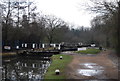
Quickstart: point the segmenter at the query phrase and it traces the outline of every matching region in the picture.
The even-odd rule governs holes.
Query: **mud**
[[[109,52],[107,51],[103,51],[105,52],[102,52],[99,54],[93,56],[91,55],[87,55],[75,54],[71,54],[71,53],[69,54],[73,56],[73,60],[72,61],[68,66],[66,69],[66,74],[68,79],[118,79],[118,67],[116,66],[115,65],[112,61],[112,60],[108,58]]]

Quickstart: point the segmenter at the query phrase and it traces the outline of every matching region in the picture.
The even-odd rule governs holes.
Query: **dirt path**
[[[73,54],[67,53],[73,56],[73,59],[71,63],[69,64],[67,69],[66,70],[66,74],[69,80],[70,79],[118,79],[118,68],[108,57],[109,51],[106,51],[102,52],[100,54],[94,55],[87,55]]]

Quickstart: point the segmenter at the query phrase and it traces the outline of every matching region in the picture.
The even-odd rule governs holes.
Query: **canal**
[[[44,74],[46,73],[47,69],[50,65],[52,61],[51,61],[50,57],[46,57],[30,56],[25,57],[23,56],[17,56],[13,58],[10,58],[6,57],[8,58],[3,58],[2,61],[2,66],[0,68],[0,72],[2,76],[2,77],[0,81],[7,81],[5,80],[10,81],[42,81],[43,77],[44,79]]]

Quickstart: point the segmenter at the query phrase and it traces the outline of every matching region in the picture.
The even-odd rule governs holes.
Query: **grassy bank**
[[[52,56],[52,63],[50,67],[48,69],[47,73],[45,75],[44,79],[65,79],[66,78],[65,75],[65,70],[68,63],[70,63],[71,59],[72,61],[72,56],[68,55],[58,54],[60,55],[56,55]],[[55,70],[58,69],[60,70],[60,75],[55,75]],[[61,59],[58,57],[63,56],[63,59]]]
[[[76,51],[76,53],[87,54],[96,54],[100,52],[102,50],[96,49],[88,49],[86,50]]]

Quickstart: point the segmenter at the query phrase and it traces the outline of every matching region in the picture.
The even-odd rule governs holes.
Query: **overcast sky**
[[[71,24],[75,24],[77,28],[78,25],[79,26],[90,27],[90,23],[91,19],[96,15],[90,14],[91,13],[84,10],[85,6],[82,5],[85,5],[90,4],[89,0],[27,0],[29,1],[33,1],[37,6],[37,11],[40,12],[42,11],[43,14],[48,15],[46,14],[50,15],[54,15],[58,17]],[[21,1],[27,1],[25,0],[18,0]]]
[[[80,5],[83,5],[89,3],[88,0],[34,0],[37,6],[37,10],[40,11],[41,11],[45,14],[51,14],[61,18],[62,19],[67,22],[77,25],[81,26],[90,27],[90,21],[93,17],[94,15],[89,13],[82,8],[84,7]]]

